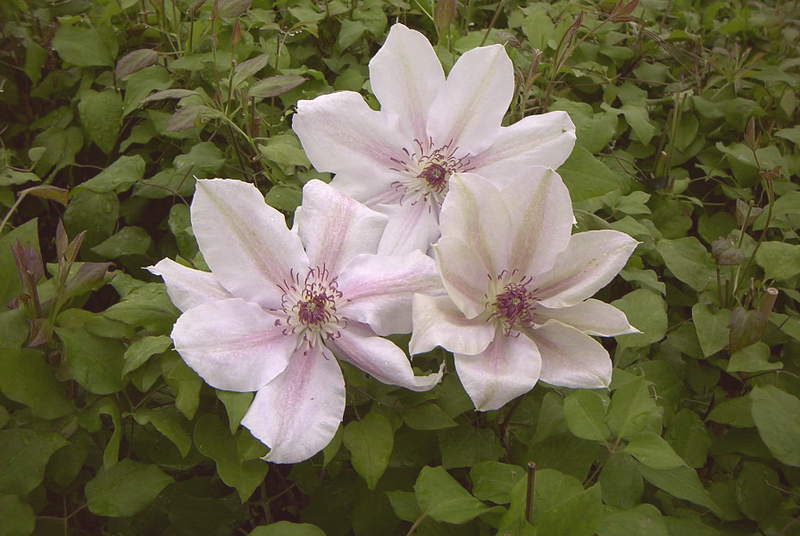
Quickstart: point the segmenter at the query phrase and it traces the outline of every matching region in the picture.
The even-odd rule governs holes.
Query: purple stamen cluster
[[[302,280],[300,274],[294,272],[290,272],[290,281],[285,281],[280,287],[283,292],[281,300],[281,308],[285,316],[283,320],[276,320],[276,326],[284,325],[283,335],[302,334],[309,345],[315,344],[318,335],[332,340],[339,337],[345,321],[337,312],[337,306],[342,300],[342,294],[338,289],[337,279],[324,267],[311,268]]]
[[[533,280],[531,276],[524,276],[516,280],[517,270],[509,272],[504,270],[495,278],[489,277],[499,283],[506,280],[500,291],[495,294],[493,301],[489,305],[490,313],[489,318],[503,324],[506,335],[523,328],[528,328],[533,326],[535,322],[535,310],[538,299],[535,294],[535,289],[531,291],[528,287]]]

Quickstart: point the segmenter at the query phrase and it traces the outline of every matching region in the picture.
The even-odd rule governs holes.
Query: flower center
[[[469,154],[460,154],[459,147],[453,145],[453,141],[441,146],[436,146],[430,137],[426,142],[414,139],[415,148],[413,152],[403,147],[405,158],[392,160],[399,166],[391,170],[398,172],[398,179],[391,184],[401,195],[401,201],[408,200],[412,205],[421,202],[427,203],[433,209],[438,210],[448,190],[448,182],[451,175],[455,173],[471,170]]]
[[[276,320],[276,326],[284,326],[283,334],[297,336],[310,346],[313,346],[323,338],[332,339],[338,338],[347,321],[338,313],[338,309],[346,301],[339,290],[336,278],[323,266],[310,269],[304,278],[292,272],[291,281],[285,281],[280,287],[283,292],[281,303],[282,319]]]
[[[484,297],[489,315],[489,319],[494,321],[503,327],[506,335],[510,335],[512,332],[531,327],[535,324],[535,311],[538,300],[535,294],[536,289],[528,288],[534,279],[530,276],[522,275],[515,270],[510,272],[505,270],[496,276],[489,276],[490,281],[488,293]]]

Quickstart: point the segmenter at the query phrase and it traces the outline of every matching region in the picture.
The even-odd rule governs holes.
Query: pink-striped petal
[[[342,330],[340,337],[327,343],[339,358],[354,365],[383,383],[400,386],[415,391],[427,391],[431,389],[441,380],[442,370],[423,376],[416,376],[406,355],[402,350],[389,340],[377,336],[367,327],[355,323]]]
[[[418,250],[404,255],[361,255],[355,258],[345,267],[338,280],[338,287],[347,302],[341,312],[346,318],[367,324],[379,335],[385,335],[410,332],[412,327],[411,316],[411,306],[414,293],[443,293],[441,282],[433,260]]]
[[[212,272],[201,271],[184,266],[166,257],[153,266],[146,267],[146,269],[155,275],[161,276],[164,280],[167,292],[174,305],[183,312],[197,305],[204,303],[232,298],[231,294],[218,283]]]
[[[191,207],[192,225],[200,250],[218,282],[233,295],[269,308],[279,307],[282,293],[277,286],[291,279],[291,271],[296,273],[307,268],[308,261],[299,238],[286,227],[284,215],[266,204],[262,195],[252,184],[236,180],[212,179],[197,181],[197,188]]]
[[[211,386],[223,390],[246,392],[259,390],[284,370],[297,343],[296,337],[283,334],[282,328],[275,326],[276,317],[268,313],[255,304],[234,298],[225,300],[205,303],[194,307],[182,314],[174,325],[171,336],[176,349],[187,364]]]
[[[641,332],[631,325],[623,311],[607,303],[592,298],[573,306],[549,309],[542,306],[536,310],[536,316],[544,322],[549,319],[553,319],[576,328],[581,331],[590,335],[605,336],[615,336]]]
[[[552,385],[573,388],[605,388],[610,385],[613,366],[608,353],[599,342],[575,328],[554,320],[550,320],[542,326],[528,331],[527,334],[532,338],[538,347],[541,355],[541,380]]]
[[[419,354],[433,350],[436,346],[440,346],[452,352],[470,355],[482,353],[492,341],[495,334],[495,329],[493,325],[481,319],[467,320],[463,314],[447,296],[431,296],[418,294],[414,296],[413,309],[413,331],[408,350],[413,354]]]
[[[515,398],[530,391],[538,381],[542,364],[537,346],[533,341],[521,334],[507,336],[499,328],[492,343],[481,353],[474,355],[454,354],[456,369],[462,384],[477,410],[482,411],[496,410]]]
[[[320,344],[313,347],[298,348],[285,371],[271,382],[259,390],[242,422],[252,434],[271,449],[264,459],[276,463],[297,463],[310,458],[320,451],[332,440],[342,419],[345,405],[345,385],[341,370],[335,358]]]
[[[305,247],[311,266],[326,267],[332,274],[339,274],[344,266],[354,257],[360,254],[376,252],[385,227],[387,218],[337,191],[329,185],[317,180],[307,182],[303,189],[303,203],[295,218],[297,231]]]

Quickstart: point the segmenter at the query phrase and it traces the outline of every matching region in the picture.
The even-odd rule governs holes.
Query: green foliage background
[[[688,0],[505,2],[430,0],[7,0],[0,4],[0,206],[0,534],[332,536],[354,534],[605,536],[799,535],[800,531],[800,240],[798,89],[800,85],[800,3]],[[177,314],[159,281],[141,269],[166,256],[203,268],[188,220],[188,203],[197,178],[220,176],[252,181],[290,219],[304,182],[317,177],[289,126],[296,100],[346,88],[370,96],[367,64],[395,19],[429,35],[446,68],[463,52],[480,44],[504,43],[516,67],[517,93],[506,121],[550,110],[568,110],[578,128],[578,145],[561,172],[573,196],[580,230],[611,228],[630,233],[642,243],[623,272],[599,297],[621,307],[642,333],[605,341],[616,366],[610,391],[573,391],[540,386],[498,412],[475,413],[453,372],[430,394],[398,391],[347,367],[348,403],[343,427],[324,453],[295,466],[268,465],[258,459],[267,449],[238,425],[253,395],[213,391],[173,351],[168,334]],[[414,364],[432,370],[445,354],[434,352]]]

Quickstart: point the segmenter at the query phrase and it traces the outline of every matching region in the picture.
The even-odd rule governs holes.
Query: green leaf
[[[732,354],[727,367],[727,372],[758,372],[782,369],[784,364],[780,361],[772,362],[768,361],[771,355],[769,346],[762,342],[758,342],[735,352]]]
[[[124,356],[125,363],[122,372],[123,375],[128,373],[138,368],[150,359],[154,355],[159,354],[167,350],[172,344],[171,338],[165,336],[147,336],[135,341],[126,349]]]
[[[0,494],[27,495],[42,482],[48,460],[59,449],[68,443],[60,434],[23,428],[0,430]]]
[[[18,240],[22,245],[39,251],[38,230],[37,224],[38,220],[34,218],[0,237],[0,306],[4,310],[9,302],[22,292],[22,288],[15,261],[11,249]]]
[[[188,422],[178,413],[177,409],[171,406],[163,406],[156,408],[142,408],[135,411],[133,416],[137,423],[141,425],[151,424],[162,434],[175,444],[179,451],[182,457],[186,457],[192,444],[191,435],[189,429]]]
[[[710,283],[714,274],[714,264],[710,254],[697,238],[691,236],[672,240],[665,239],[659,240],[656,247],[667,267],[675,277],[697,291],[704,290]]]
[[[652,397],[650,390],[651,383],[642,377],[638,377],[616,390],[612,398],[607,421],[610,428],[618,437],[629,437],[641,431],[645,431],[650,425],[654,418],[660,417],[661,411],[656,405]]]
[[[607,395],[598,391],[582,390],[576,390],[569,393],[564,400],[564,414],[568,428],[575,436],[585,439],[597,441],[607,440],[610,436],[610,432],[605,422],[605,417],[609,402]]]
[[[782,500],[781,485],[778,475],[773,469],[761,463],[745,461],[736,483],[736,497],[737,503],[742,512],[749,518],[758,521],[766,520],[772,517]]]
[[[366,26],[361,21],[345,20],[342,23],[337,39],[337,45],[343,51],[358,41],[367,30]]]
[[[644,465],[657,469],[669,469],[686,465],[683,459],[678,456],[668,442],[659,435],[651,432],[640,432],[630,437],[624,451],[631,455]]]
[[[420,472],[414,487],[415,495],[422,512],[435,520],[455,524],[464,524],[490,509],[471,495],[442,467],[433,467],[425,466]]]
[[[596,158],[586,149],[581,146],[576,146],[568,160],[559,168],[559,172],[568,188],[572,199],[574,203],[600,196],[619,189],[621,186],[621,182],[617,175],[613,172],[601,161]]]
[[[706,507],[715,512],[719,513],[719,508],[703,486],[695,470],[685,465],[669,469],[655,469],[639,463],[638,468],[644,478],[652,484],[677,498],[686,500],[698,505]]]
[[[749,396],[752,402],[752,416],[760,436],[773,455],[784,464],[796,467],[800,465],[800,399],[774,386],[755,386]]]
[[[114,393],[121,390],[125,386],[122,377],[122,369],[124,365],[123,354],[125,350],[123,343],[118,340],[98,337],[89,333],[81,328],[56,327],[55,330],[64,345],[65,363],[71,379],[73,379],[90,392],[101,395]]]
[[[80,67],[101,66],[112,66],[114,60],[112,50],[96,29],[61,25],[56,32],[52,42],[52,47],[61,57],[64,61]]]
[[[61,417],[73,411],[72,402],[65,396],[63,387],[56,379],[51,368],[45,360],[42,352],[30,349],[0,349],[0,391],[10,399],[30,407],[34,415],[46,419],[53,419]]]
[[[427,402],[418,406],[405,410],[403,414],[403,418],[406,425],[413,429],[420,430],[438,430],[458,426],[458,424],[437,405],[432,402]]]
[[[665,523],[659,510],[650,504],[642,504],[631,509],[623,511],[611,512],[604,517],[598,528],[597,536],[621,536],[638,535],[659,536],[670,536]]]
[[[367,483],[369,489],[374,489],[378,481],[386,469],[392,452],[394,437],[394,431],[388,420],[382,415],[373,411],[359,421],[354,421],[344,426],[343,439],[344,444],[351,454],[351,461],[357,473],[363,477]]]
[[[145,255],[148,250],[151,246],[152,240],[147,232],[143,228],[134,226],[126,226],[121,230],[91,249],[103,258],[110,259],[116,259],[130,255]]]
[[[702,420],[694,411],[684,408],[679,411],[673,418],[668,429],[666,438],[679,456],[691,467],[698,468],[705,466],[709,449],[711,445],[711,438]]]
[[[34,512],[30,505],[20,500],[17,496],[11,495],[0,495],[0,519],[2,519],[2,524],[0,524],[0,536],[27,536],[33,533],[36,523]]]
[[[28,338],[29,324],[26,313],[24,309],[17,308],[0,311],[0,340],[6,348],[21,348]]]
[[[89,510],[98,515],[110,517],[124,517],[131,516],[139,512],[152,503],[165,487],[174,481],[172,477],[166,474],[158,466],[137,462],[126,458],[110,468],[101,469],[97,475],[85,485],[85,492]]]
[[[233,392],[217,390],[216,393],[219,400],[222,401],[225,407],[229,424],[230,434],[234,434],[240,423],[250,406],[255,395],[254,393],[247,393]]]
[[[697,303],[692,308],[692,317],[699,343],[705,357],[711,356],[726,347],[729,341],[729,329],[731,318],[731,311],[726,309],[716,311],[712,311],[711,307],[707,304]]]
[[[119,213],[119,198],[113,193],[97,193],[87,190],[78,189],[70,199],[64,215],[64,223],[66,230],[70,236],[74,236],[82,231],[86,231],[83,247],[90,248],[109,237],[115,230]]]
[[[169,72],[163,67],[159,65],[153,65],[131,75],[127,78],[125,85],[125,93],[123,115],[126,116],[138,108],[141,103],[151,92],[166,89],[170,87],[172,83],[172,78]]]
[[[470,469],[470,479],[473,483],[473,493],[475,497],[481,500],[502,504],[510,502],[512,489],[517,481],[526,476],[526,470],[519,466],[493,461],[485,461],[477,464]]]
[[[196,412],[199,406],[199,395],[203,381],[196,373],[185,364],[175,352],[170,352],[165,355],[161,362],[162,373],[166,382],[176,393],[175,405],[187,419],[193,419]]]
[[[614,301],[610,304],[624,311],[628,319],[642,333],[617,336],[620,345],[630,348],[647,346],[662,339],[665,335],[668,327],[666,305],[663,298],[659,294],[647,289],[637,289]]]
[[[637,464],[632,457],[622,452],[618,452],[610,455],[602,469],[598,480],[601,486],[603,502],[619,508],[631,508],[640,502],[644,489],[644,483]]]
[[[284,212],[291,213],[301,204],[302,198],[302,191],[298,188],[292,186],[281,184],[277,184],[270,189],[265,198],[266,202],[273,207]]]
[[[709,414],[708,419],[715,422],[732,426],[745,428],[755,426],[751,411],[751,396],[744,396],[736,398],[725,400],[716,405]]]
[[[439,442],[442,459],[442,465],[446,468],[469,467],[481,461],[500,459],[505,454],[505,450],[500,443],[498,436],[491,430],[487,428],[476,428],[470,425],[466,425],[444,430],[439,435]],[[463,445],[470,445],[470,449],[465,449]]]
[[[397,491],[387,491],[386,494],[388,498],[396,516],[403,521],[414,522],[422,515],[414,493],[405,491]]]
[[[259,150],[265,158],[279,164],[286,166],[293,166],[310,167],[310,162],[301,147],[296,137],[287,134],[274,136],[269,139],[266,145],[259,145]]]
[[[85,429],[91,433],[96,433],[104,427],[104,424],[100,417],[101,413],[107,415],[111,418],[113,424],[114,430],[104,450],[103,459],[103,467],[109,468],[118,462],[119,456],[119,452],[122,436],[122,420],[121,413],[115,399],[106,397],[99,400],[92,406],[83,411],[79,417],[79,422]]]
[[[235,437],[231,435],[221,419],[211,414],[203,414],[196,421],[194,431],[194,443],[200,452],[214,460],[219,476],[225,484],[235,488],[242,502],[245,502],[264,479],[269,467],[267,463],[259,459],[244,459],[239,449],[239,445]]]
[[[791,244],[784,242],[772,242],[768,241],[762,243],[755,256],[756,263],[763,268],[767,279],[773,279],[781,281],[789,279],[800,274],[800,245]]]
[[[133,156],[122,156],[96,176],[80,184],[78,188],[89,190],[98,193],[106,193],[110,192],[121,193],[126,191],[134,184],[143,178],[145,170],[145,161],[140,155]]]
[[[128,53],[117,61],[115,68],[115,75],[118,80],[123,80],[130,75],[152,65],[158,61],[158,54],[155,50],[149,49],[139,49]]]
[[[115,146],[122,124],[123,104],[122,99],[116,91],[110,90],[99,92],[90,90],[84,93],[78,105],[78,109],[81,122],[88,136],[104,153],[109,154]]]
[[[283,521],[269,525],[257,527],[250,532],[248,536],[325,536],[324,532],[314,525],[303,523],[293,523],[286,521]]]

